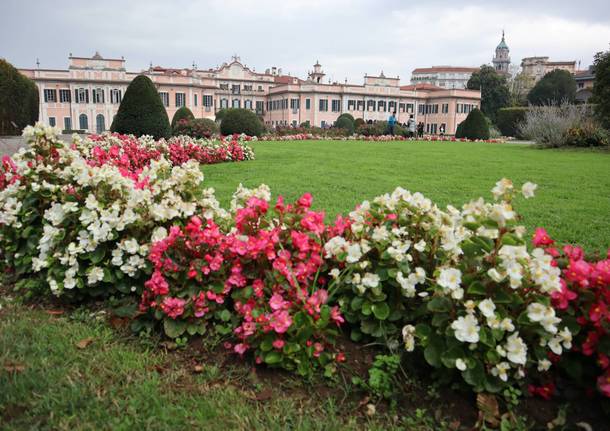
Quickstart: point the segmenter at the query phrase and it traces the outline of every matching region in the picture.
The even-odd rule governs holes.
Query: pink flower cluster
[[[610,397],[610,359],[607,352],[610,345],[610,249],[605,258],[594,262],[586,260],[582,249],[578,247],[567,245],[559,249],[543,228],[537,228],[533,237],[533,244],[538,247],[543,247],[547,253],[555,258],[554,263],[562,266],[562,286],[560,292],[555,292],[551,295],[554,308],[565,316],[574,316],[580,328],[573,350],[587,357],[594,358],[601,371],[597,383],[598,390],[606,397]]]
[[[344,321],[338,306],[330,306],[325,274],[327,270],[323,256],[323,245],[327,229],[324,223],[324,213],[311,211],[312,195],[305,194],[293,204],[286,204],[281,196],[272,208],[267,201],[254,197],[248,199],[245,206],[237,210],[234,217],[234,231],[224,231],[213,221],[192,217],[184,228],[172,226],[167,237],[153,244],[148,257],[155,267],[151,278],[146,282],[140,305],[140,311],[158,310],[165,318],[191,321],[213,318],[211,311],[228,310],[237,318],[234,330],[236,342],[230,346],[238,355],[254,349],[258,362],[265,361],[266,345],[280,354],[288,344],[294,345],[296,336],[305,330],[310,333],[300,351],[310,359],[319,359],[332,348],[332,331],[328,327],[337,327]]]
[[[0,190],[2,190],[8,186],[14,183],[20,179],[20,177],[17,173],[17,167],[12,159],[7,155],[2,157],[0,165]]]

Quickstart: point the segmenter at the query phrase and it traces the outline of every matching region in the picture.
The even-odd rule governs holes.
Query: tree
[[[226,111],[220,125],[220,130],[223,135],[239,134],[243,133],[250,136],[260,136],[263,132],[264,128],[263,124],[256,115],[255,113],[247,109],[232,108]]]
[[[488,121],[480,109],[473,109],[464,121],[458,125],[456,132],[456,138],[465,138],[474,140],[477,139],[489,139],[490,134]]]
[[[576,92],[576,83],[571,73],[564,70],[554,70],[544,75],[542,79],[538,81],[529,93],[527,98],[530,104],[539,106],[544,105],[558,105],[564,102],[572,103],[574,101]]]
[[[172,130],[175,128],[178,122],[179,121],[183,119],[189,120],[193,120],[195,118],[192,112],[188,107],[184,106],[183,106],[176,111],[172,119],[171,124]]]
[[[513,107],[509,108],[503,108],[498,111],[497,118],[497,126],[503,136],[521,137],[519,131],[520,125],[524,122],[528,108],[524,107]]]
[[[594,58],[594,67],[595,79],[592,92],[593,94],[591,101],[596,104],[595,109],[598,116],[602,124],[606,129],[610,129],[610,51],[598,52]]]
[[[19,134],[22,129],[28,125],[32,125],[38,120],[39,112],[39,96],[37,87],[35,83],[20,72],[4,59],[0,59],[0,135],[15,134]]]
[[[111,131],[123,134],[132,134],[137,136],[146,135],[150,135],[157,139],[170,137],[171,133],[171,129],[167,113],[164,107],[160,97],[152,81],[147,77],[143,75],[138,75],[130,84],[127,89],[111,127]]]
[[[494,68],[484,64],[480,69],[472,74],[467,84],[467,89],[476,90],[481,90],[481,109],[483,113],[495,123],[496,119],[497,111],[501,108],[509,106],[510,98],[510,93],[506,78],[502,75],[498,74]]]

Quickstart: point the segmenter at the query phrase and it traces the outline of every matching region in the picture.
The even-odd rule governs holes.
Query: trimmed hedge
[[[152,81],[147,77],[143,75],[138,75],[130,84],[127,89],[111,127],[111,131],[123,134],[132,134],[136,136],[151,135],[156,139],[167,138],[171,135],[171,129],[167,113],[159,95]]]
[[[175,128],[179,121],[184,119],[189,120],[194,120],[195,118],[192,112],[188,107],[184,106],[183,106],[176,111],[172,119],[171,124],[172,130]]]
[[[18,135],[26,126],[35,124],[39,116],[39,96],[38,89],[35,83],[20,72],[8,62],[4,59],[0,59],[0,135]]]
[[[335,123],[335,127],[340,128],[346,130],[349,135],[353,135],[355,128],[355,121],[352,115],[347,113],[343,114],[341,114],[337,119]]]
[[[243,133],[249,136],[260,136],[264,131],[264,126],[254,112],[246,109],[230,109],[226,111],[221,122],[220,130],[222,135],[241,134]]]
[[[175,127],[173,129],[174,136],[185,135],[195,138],[203,138],[208,139],[212,137],[213,135],[218,133],[218,126],[215,121],[205,118],[201,119],[190,119],[192,120],[185,119],[179,120]]]
[[[497,125],[503,136],[520,137],[519,126],[525,119],[528,108],[526,107],[512,107],[510,108],[503,108],[498,111],[497,116]]]
[[[490,135],[489,125],[485,116],[479,109],[472,110],[464,121],[458,125],[456,132],[456,138],[465,138],[473,140],[478,139],[484,140],[489,139]]]
[[[222,108],[216,113],[215,117],[215,121],[219,123],[222,122],[222,121],[229,110],[233,108]]]

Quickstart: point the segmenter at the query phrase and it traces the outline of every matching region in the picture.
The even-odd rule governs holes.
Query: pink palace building
[[[128,85],[139,74],[147,75],[155,84],[170,119],[178,108],[186,105],[197,118],[213,118],[218,110],[229,107],[250,109],[258,114],[269,128],[277,126],[296,126],[307,121],[313,126],[326,127],[331,126],[341,113],[349,113],[365,120],[386,120],[396,110],[399,123],[406,123],[412,114],[416,122],[423,122],[427,134],[439,134],[442,127],[446,134],[454,134],[457,126],[473,108],[480,107],[480,92],[461,89],[447,89],[428,84],[421,84],[401,86],[399,78],[365,75],[363,85],[324,81],[325,74],[317,61],[306,80],[283,74],[281,69],[274,68],[258,73],[245,66],[236,55],[217,69],[202,70],[195,68],[176,69],[152,67],[140,73],[126,71],[124,59],[107,59],[96,53],[92,58],[69,56],[68,70],[32,69],[21,69],[21,72],[35,81],[40,91],[40,121],[68,130],[82,130],[98,133],[108,130]]]

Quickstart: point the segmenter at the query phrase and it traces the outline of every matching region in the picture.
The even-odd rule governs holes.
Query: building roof
[[[278,84],[295,84],[294,80],[298,81],[295,83],[300,83],[304,81],[296,77],[288,75],[276,75],[278,76],[274,76],[274,82]]]
[[[427,68],[417,68],[412,71],[413,74],[422,73],[427,73],[448,72],[455,72],[472,73],[480,69],[479,68],[467,67],[442,66],[434,66]]]
[[[445,90],[447,89],[431,84],[425,83],[422,83],[418,84],[401,86],[399,90],[410,91],[422,90],[433,91]]]
[[[504,49],[508,50],[509,48],[506,43],[505,40],[504,30],[502,33],[502,37],[501,41],[498,45],[496,49]]]
[[[555,61],[551,62],[548,62],[545,64],[553,66],[554,65],[575,65],[576,63],[576,61]]]

